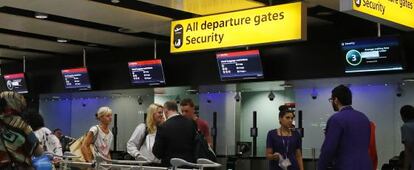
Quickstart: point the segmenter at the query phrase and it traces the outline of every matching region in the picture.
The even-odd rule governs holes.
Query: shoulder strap
[[[100,130],[99,125],[96,125],[97,129],[97,133],[96,134],[92,134],[94,135],[93,138],[93,142],[91,143],[95,144],[96,139],[97,141],[97,137],[98,135]]]
[[[144,124],[145,128],[145,131],[144,136],[141,140],[139,145],[138,150],[143,146],[144,142],[145,141],[148,134],[149,134],[146,124]]]

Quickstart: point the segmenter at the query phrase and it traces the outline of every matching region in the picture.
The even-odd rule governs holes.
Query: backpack
[[[212,161],[216,162],[217,160],[216,156],[214,152],[210,147],[207,142],[202,133],[196,130],[195,141],[194,155],[196,159],[203,158],[208,159]]]

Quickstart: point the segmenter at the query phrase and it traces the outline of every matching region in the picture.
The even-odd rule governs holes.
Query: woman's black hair
[[[294,116],[295,116],[294,111],[290,110],[289,111],[289,107],[285,105],[281,105],[280,107],[279,105],[279,118],[285,117],[284,116],[288,113],[292,113],[293,115]]]
[[[44,120],[42,116],[38,113],[29,113],[24,116],[24,117],[27,122],[32,128],[35,131],[45,126],[44,124]]]

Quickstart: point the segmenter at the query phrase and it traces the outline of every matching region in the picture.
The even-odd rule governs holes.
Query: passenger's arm
[[[81,151],[84,157],[86,162],[91,162],[93,158],[92,152],[90,148],[90,144],[91,145],[93,141],[94,135],[92,131],[89,131],[83,140],[81,148]]]
[[[326,130],[325,139],[321,149],[321,153],[319,157],[318,166],[318,170],[326,170],[332,161],[334,157],[336,154],[339,142],[343,132],[343,130],[341,126],[339,121],[331,117],[328,121]]]
[[[145,136],[145,125],[143,124],[141,124],[137,126],[134,131],[127,143],[127,152],[132,156],[135,158],[140,155],[140,148],[137,148],[142,145],[141,142]]]

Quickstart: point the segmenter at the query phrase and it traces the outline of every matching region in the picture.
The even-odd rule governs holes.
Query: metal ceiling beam
[[[37,53],[50,55],[59,56],[72,56],[72,55],[61,53],[54,52],[43,50],[33,49],[27,48],[23,48],[11,46],[5,45],[0,44],[0,49],[3,48],[3,49],[7,49],[17,51],[33,53]]]

